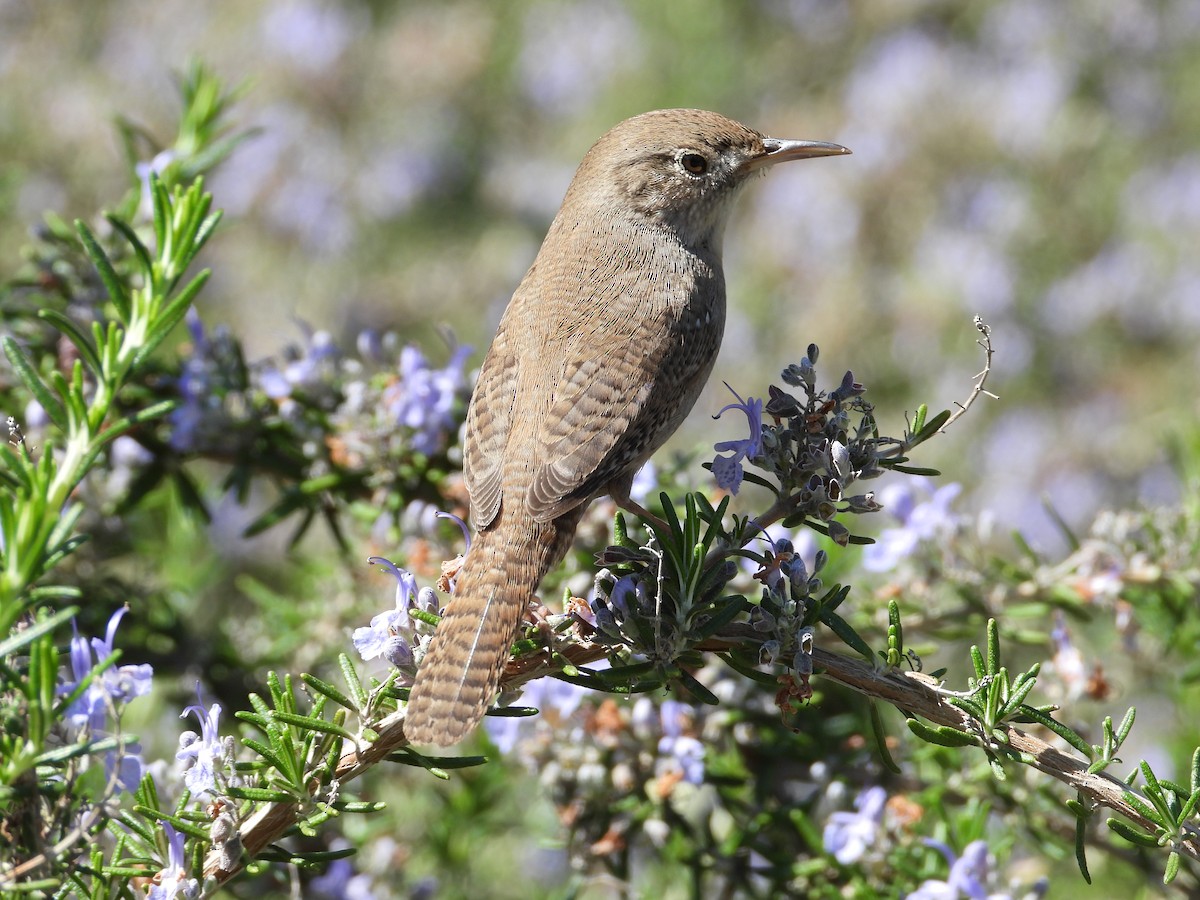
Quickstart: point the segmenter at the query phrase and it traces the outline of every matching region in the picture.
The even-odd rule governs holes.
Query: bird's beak
[[[774,165],[779,162],[800,159],[851,154],[850,149],[835,143],[816,141],[785,140],[770,138],[763,138],[764,151],[760,154],[747,158],[741,165],[742,173],[748,173]]]

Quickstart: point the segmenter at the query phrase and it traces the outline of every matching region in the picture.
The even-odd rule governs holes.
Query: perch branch
[[[920,673],[879,669],[863,661],[816,648],[812,655],[819,674],[930,722],[972,732],[977,730],[974,721],[962,710],[947,702],[932,678]],[[1035,768],[1076,790],[1096,806],[1107,807],[1153,834],[1156,826],[1125,799],[1130,788],[1109,774],[1088,772],[1088,762],[1012,725],[1002,725],[1009,747],[1031,759]],[[333,776],[344,785],[408,744],[403,729],[405,714],[403,707],[375,724],[376,741],[343,754]],[[249,858],[253,858],[298,822],[301,810],[297,804],[268,804],[244,822],[239,833]],[[506,691],[561,669],[548,650],[511,661],[501,686]],[[608,649],[593,643],[581,643],[562,648],[559,655],[575,665],[586,665],[604,657]],[[242,863],[229,870],[221,869],[219,852],[213,851],[206,860],[205,875],[223,884],[241,870]],[[1200,832],[1192,828],[1175,849],[1200,861]],[[743,642],[736,625],[727,630],[734,639],[708,642],[703,649],[727,649]]]

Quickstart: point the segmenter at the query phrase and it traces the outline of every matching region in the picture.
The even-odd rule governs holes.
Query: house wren
[[[725,319],[725,289],[721,258],[723,230],[735,195],[752,176],[781,161],[849,153],[840,144],[772,139],[714,112],[679,109],[649,112],[621,122],[596,142],[582,161],[537,256],[506,309],[475,386],[466,421],[464,469],[474,535],[450,601],[416,677],[407,708],[405,732],[411,743],[449,746],[473,731],[491,702],[529,602],[545,573],[565,555],[588,502],[608,493],[624,508],[642,512],[628,497],[634,474],[680,425],[701,392],[717,357]]]

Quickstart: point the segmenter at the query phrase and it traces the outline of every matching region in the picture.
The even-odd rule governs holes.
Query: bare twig
[[[10,415],[6,420],[6,425],[8,433],[8,444],[15,449],[32,459],[32,451],[27,444],[25,436],[17,419]]]
[[[945,701],[936,681],[928,676],[915,672],[878,670],[864,661],[815,649],[814,664],[825,669],[823,674],[863,694],[883,700],[902,710],[937,724],[977,734],[979,726],[966,712]],[[1103,772],[1088,772],[1089,763],[1013,726],[1005,724],[1000,726],[1005,735],[1007,747],[1023,756],[1037,769],[1076,790],[1095,805],[1109,808],[1153,834],[1158,827],[1125,799],[1131,790],[1125,783]],[[1200,831],[1192,829],[1175,849],[1195,859],[1200,859]]]
[[[985,352],[985,361],[984,368],[974,376],[974,383],[971,391],[965,402],[954,401],[955,411],[939,429],[939,433],[945,433],[948,427],[964,414],[980,395],[985,395],[994,399],[999,399],[997,395],[985,389],[985,384],[991,371],[994,350],[991,341],[991,329],[977,314],[973,320],[974,325],[981,336],[976,342]],[[758,530],[747,534],[748,539],[765,532],[767,527],[791,514],[795,509],[797,495],[787,494],[778,497],[765,513],[754,520]],[[903,441],[897,441],[885,452],[880,454],[880,458],[890,458],[903,455],[911,449],[914,435],[910,432]]]
[[[941,427],[940,432],[944,433],[956,420],[962,416],[981,394],[995,399],[999,399],[997,395],[989,391],[985,390],[984,386],[991,370],[993,351],[990,335],[990,328],[978,314],[974,318],[974,325],[982,337],[976,342],[983,348],[985,355],[985,364],[983,370],[974,377],[975,382],[970,394],[964,403],[954,402],[958,408]]]

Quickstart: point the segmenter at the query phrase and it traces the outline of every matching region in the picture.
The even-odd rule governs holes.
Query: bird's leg
[[[629,497],[622,498],[612,497],[619,508],[636,516],[644,522],[665,534],[670,533],[670,528],[664,520],[650,512]]]
[[[630,497],[630,492],[636,471],[615,480],[608,485],[609,495],[619,508],[634,515],[663,534],[670,534],[670,528],[664,520],[650,512]]]

